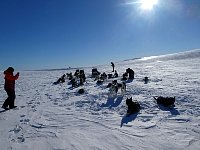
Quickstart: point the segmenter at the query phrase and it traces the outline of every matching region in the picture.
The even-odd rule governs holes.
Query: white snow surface
[[[180,150],[184,149],[191,150],[200,150],[200,49],[187,52],[162,56],[145,58],[138,60],[132,60],[121,62],[116,62],[116,69],[119,74],[118,82],[120,82],[120,78],[127,68],[132,68],[135,72],[135,79],[131,82],[127,82],[127,91],[123,96],[119,90],[117,97],[109,98],[109,90],[105,86],[114,79],[107,79],[102,85],[98,85],[91,76],[92,68],[88,67],[79,69],[84,69],[86,76],[86,83],[81,87],[72,89],[67,80],[64,84],[53,85],[52,83],[65,73],[73,72],[76,70],[42,71],[24,71],[20,72],[20,77],[16,82],[16,97],[15,104],[19,107],[0,113],[0,150],[134,150]],[[169,108],[159,107],[152,96],[176,96],[175,107],[170,109]],[[125,117],[127,107],[125,102],[127,97],[131,97],[139,102],[141,106],[140,112],[129,117]],[[0,106],[8,96],[4,90],[4,75],[1,71],[0,80]],[[113,67],[109,64],[107,65],[97,66],[98,71],[102,72],[111,73]],[[146,75],[151,80],[145,85],[143,79]],[[85,93],[81,95],[76,92],[81,88],[84,88]]]

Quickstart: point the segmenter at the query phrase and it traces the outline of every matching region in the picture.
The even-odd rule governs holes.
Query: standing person
[[[10,67],[8,69],[4,71],[5,78],[4,76],[5,81],[4,88],[7,93],[8,97],[3,104],[2,108],[6,109],[11,109],[17,107],[14,104],[15,96],[16,98],[15,93],[15,80],[17,80],[19,76],[19,72],[17,72],[17,73],[14,77],[14,74],[13,76],[14,68]],[[9,105],[9,108],[8,107]]]
[[[113,62],[111,62],[111,67],[112,65],[113,71],[111,72],[114,72],[114,68],[115,66]]]

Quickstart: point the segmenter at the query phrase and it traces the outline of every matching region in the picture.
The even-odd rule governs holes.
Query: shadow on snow
[[[122,117],[121,123],[120,127],[122,127],[124,123],[127,124],[129,123],[127,122],[130,122],[136,119],[136,118],[138,114],[139,113],[135,113],[129,116],[126,116],[126,115]]]
[[[118,96],[117,98],[115,97],[109,97],[107,100],[107,102],[102,104],[101,107],[109,107],[110,108],[119,106],[122,101],[123,97],[124,96]]]
[[[173,106],[166,107],[161,104],[158,104],[158,108],[163,111],[170,111],[172,115],[180,115],[179,111]]]

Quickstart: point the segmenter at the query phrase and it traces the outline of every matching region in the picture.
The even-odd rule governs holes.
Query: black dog
[[[65,77],[66,75],[65,74],[61,76],[57,81],[53,83],[55,85],[60,83],[64,83],[65,81]]]
[[[132,100],[132,96],[131,98],[127,98],[126,101],[126,103],[127,107],[128,105],[127,116],[130,116],[132,114],[140,111],[140,105],[137,101],[133,102]]]
[[[83,94],[85,92],[84,89],[79,89],[78,92],[79,94]]]
[[[173,106],[175,102],[175,97],[164,97],[160,96],[158,97],[153,97],[157,102],[157,104],[161,104],[166,107],[171,106]]]

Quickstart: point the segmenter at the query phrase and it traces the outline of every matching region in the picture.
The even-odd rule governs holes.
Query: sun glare
[[[141,9],[146,10],[152,10],[154,6],[158,4],[158,0],[140,0],[139,2],[141,5]]]

